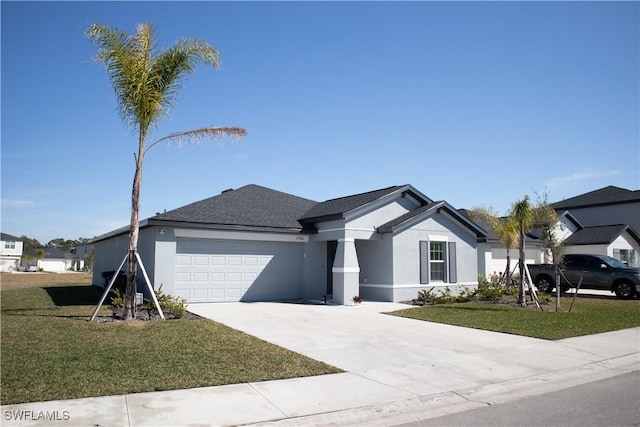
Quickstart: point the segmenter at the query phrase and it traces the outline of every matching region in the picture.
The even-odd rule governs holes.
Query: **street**
[[[640,426],[640,371],[633,372],[535,397],[477,409],[403,425],[408,426],[576,426]]]

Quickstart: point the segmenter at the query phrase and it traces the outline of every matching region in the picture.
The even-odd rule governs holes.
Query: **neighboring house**
[[[638,266],[638,255],[640,251],[640,236],[632,227],[627,224],[600,225],[587,227],[583,226],[569,211],[558,214],[559,222],[555,229],[556,236],[563,241],[562,253],[566,254],[585,253],[605,255],[611,256],[624,262],[630,266]]]
[[[77,261],[75,255],[61,250],[57,248],[47,247],[37,249],[31,249],[25,252],[25,258],[29,258],[27,264],[31,265],[35,264],[39,271],[62,273],[72,270]],[[40,257],[41,254],[45,256]],[[40,255],[39,251],[42,251]]]
[[[23,241],[18,237],[4,233],[0,233],[1,237],[0,248],[0,271],[9,271],[17,269],[20,264],[20,260],[23,252]]]
[[[458,284],[477,286],[477,240],[486,236],[484,231],[444,201],[433,201],[410,185],[396,186],[327,201],[320,203],[255,185],[248,185],[238,189],[225,191],[218,195],[141,221],[138,250],[154,289],[162,286],[165,293],[186,298],[188,302],[244,301],[321,299],[328,295],[338,304],[348,304],[356,294],[366,300],[399,301],[416,298],[419,290]],[[103,287],[102,273],[116,270],[128,251],[128,226],[93,239],[95,254],[93,284]]]
[[[87,264],[87,261],[90,261],[90,257],[94,250],[93,244],[89,243],[80,243],[76,245],[75,254],[76,262],[72,269],[79,271],[86,268],[90,270],[93,266]]]
[[[640,230],[640,190],[633,191],[613,186],[608,186],[603,188],[564,200],[551,204],[558,214],[567,211],[571,213],[579,222],[585,226],[594,226],[618,224],[627,224],[637,231]]]
[[[639,233],[640,229],[640,190],[633,191],[613,186],[609,186],[594,191],[551,204],[558,214],[560,220],[556,231],[557,235],[564,237],[563,253],[591,253],[611,256],[620,260],[631,266],[639,266],[638,255],[640,251]]]

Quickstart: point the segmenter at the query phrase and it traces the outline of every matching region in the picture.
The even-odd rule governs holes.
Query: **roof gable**
[[[557,210],[564,210],[574,208],[580,208],[613,204],[640,202],[640,190],[633,191],[618,187],[612,186],[609,186],[596,190],[551,204],[552,207]]]
[[[426,204],[408,212],[378,227],[377,231],[381,233],[392,233],[397,231],[402,228],[407,227],[424,220],[434,214],[443,210],[453,217],[459,222],[472,231],[478,237],[486,237],[486,233],[482,228],[444,201],[439,201]]]
[[[311,222],[326,221],[336,219],[342,219],[348,214],[395,193],[402,192],[410,193],[414,197],[420,202],[425,204],[432,201],[409,185],[403,185],[401,186],[393,186],[368,192],[329,200],[315,205],[301,217],[301,222]]]
[[[623,224],[619,224],[615,225],[597,226],[583,228],[578,230],[562,242],[565,245],[586,245],[609,244],[611,243],[623,233],[627,230],[632,237],[640,244],[640,237],[629,225]]]
[[[179,222],[183,223],[215,225],[223,227],[251,227],[299,231],[302,227],[297,220],[317,202],[256,185],[252,184],[233,190],[227,190],[220,194],[149,218],[149,224],[165,222]]]

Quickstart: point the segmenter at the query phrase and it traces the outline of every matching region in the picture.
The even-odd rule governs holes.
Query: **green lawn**
[[[518,307],[494,303],[472,302],[419,307],[389,313],[394,315],[422,320],[533,337],[552,340],[617,330],[640,326],[640,300],[617,300],[608,298],[578,297],[571,312],[568,312],[572,297],[561,297],[561,312],[555,312],[555,299],[552,299],[549,305],[543,306],[544,313],[535,307]]]
[[[7,289],[0,292],[1,304],[1,403],[5,404],[209,386],[307,376],[339,372],[339,369],[276,346],[209,320],[181,320],[117,323],[97,323],[88,321],[102,290],[84,284],[64,285]],[[110,309],[102,308],[105,315]]]

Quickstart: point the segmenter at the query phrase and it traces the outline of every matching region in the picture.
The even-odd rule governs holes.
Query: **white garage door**
[[[302,245],[298,243],[210,240],[206,239],[178,239],[175,260],[175,294],[185,298],[190,302],[255,301],[294,299],[300,298],[302,293]]]

